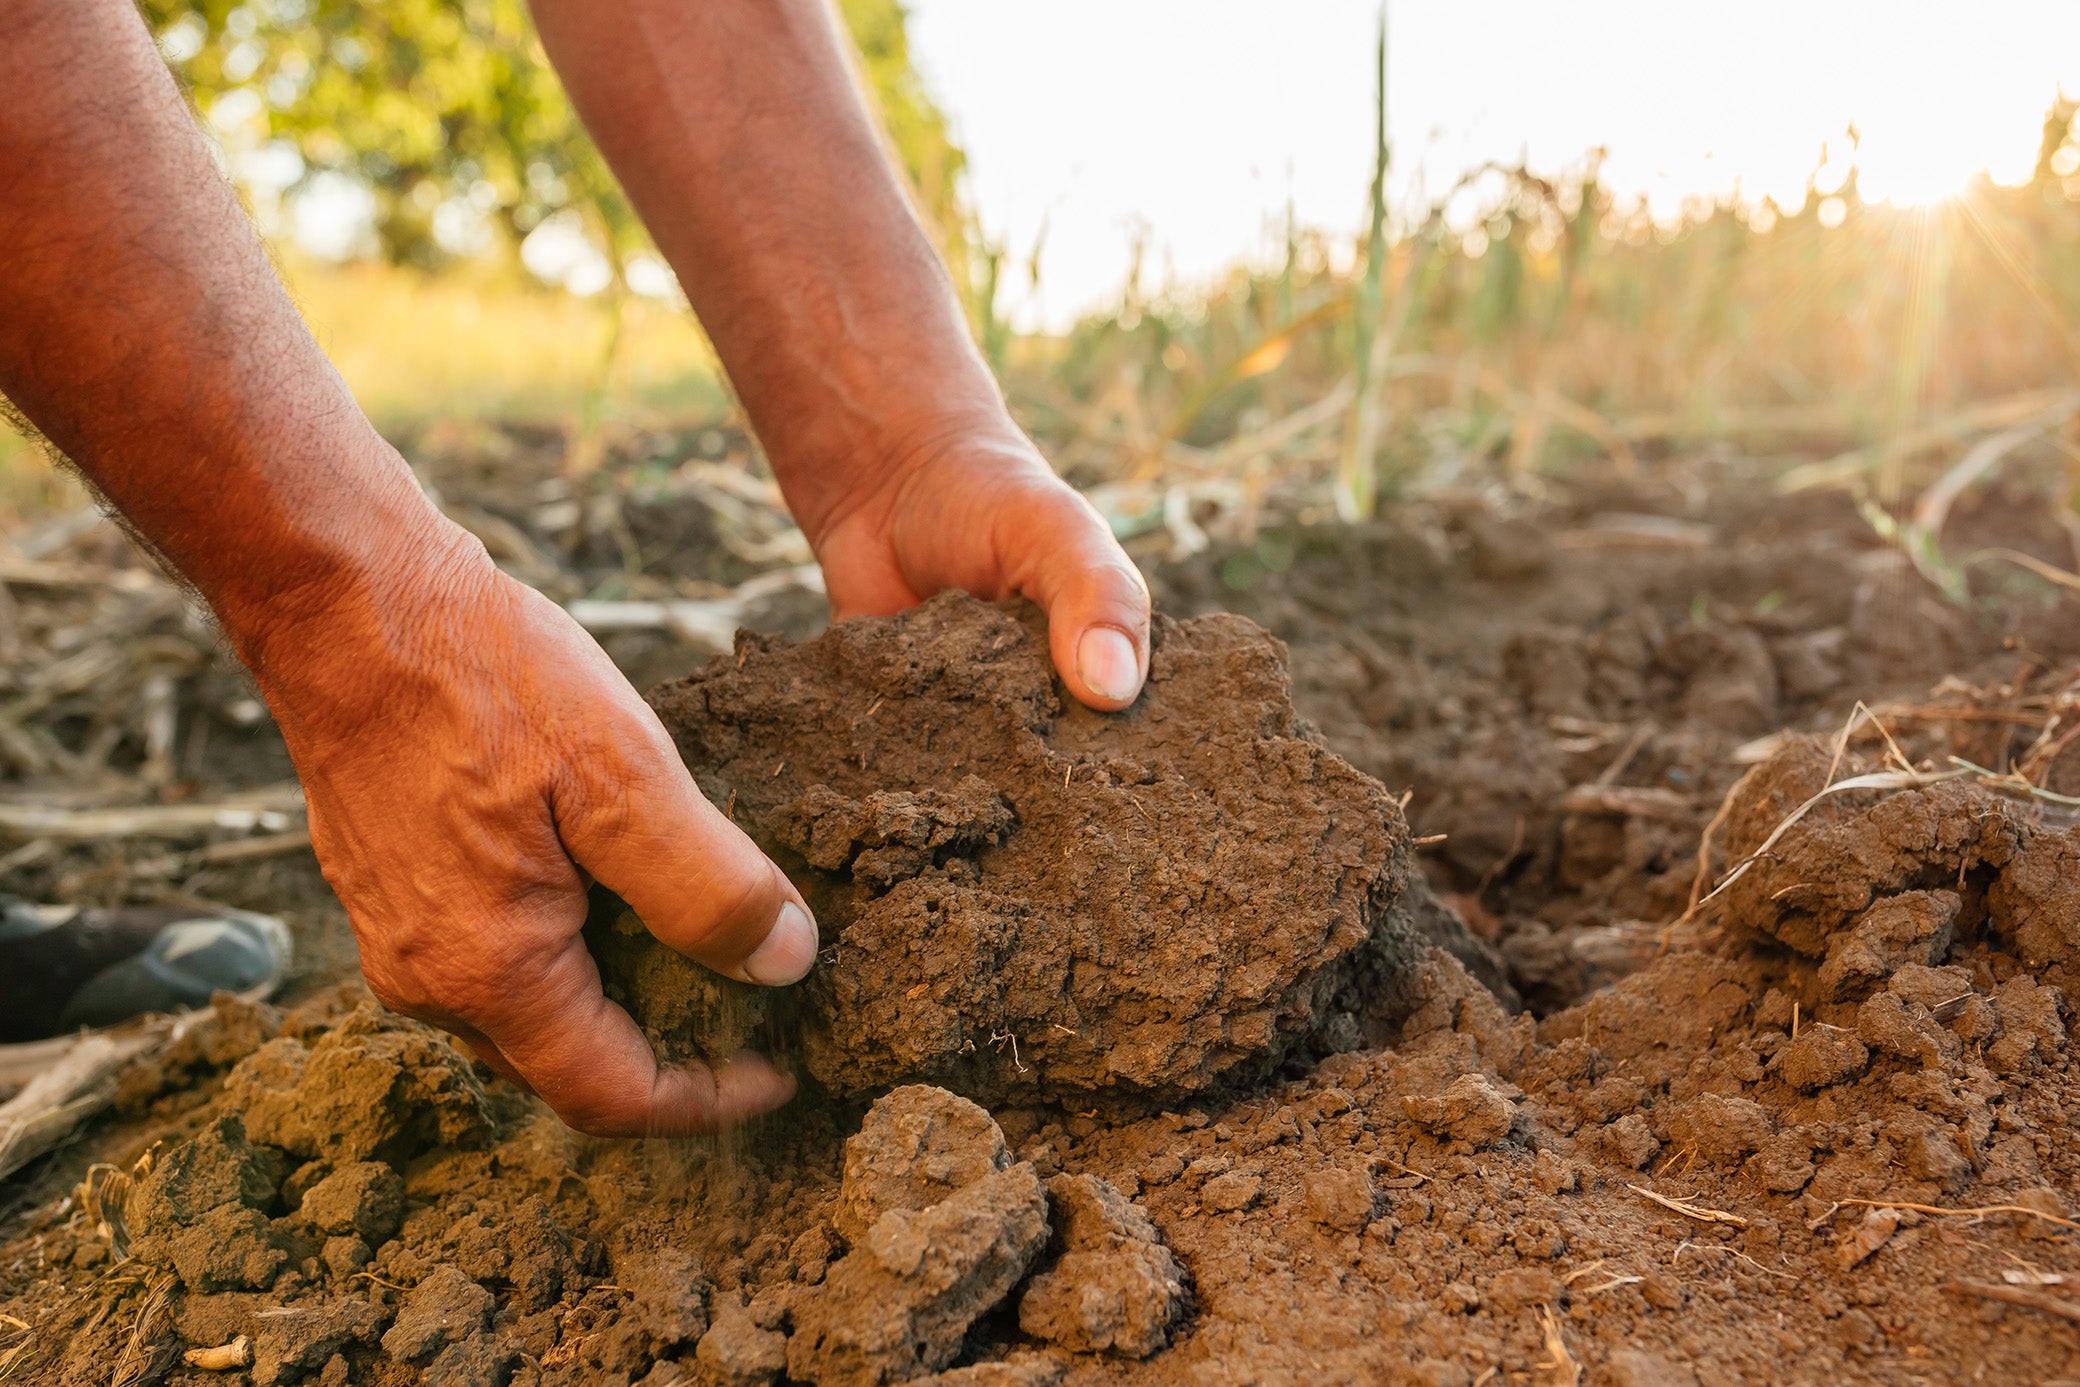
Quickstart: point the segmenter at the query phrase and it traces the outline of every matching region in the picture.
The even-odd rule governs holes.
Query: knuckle
[[[773,870],[768,870],[738,873],[717,883],[709,898],[710,911],[707,918],[699,923],[698,931],[704,939],[753,925],[768,924],[778,913],[778,889]]]

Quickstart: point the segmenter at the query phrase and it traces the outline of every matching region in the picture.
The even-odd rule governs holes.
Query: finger
[[[558,791],[554,808],[562,843],[576,863],[621,897],[661,942],[711,968],[741,981],[776,987],[800,980],[814,964],[819,944],[815,919],[795,887],[755,844],[701,794],[661,724],[646,705],[634,704],[618,737],[570,772],[576,779]]]
[[[523,962],[511,969],[496,1009],[465,1018],[483,1040],[470,1045],[499,1068],[498,1059],[573,1128],[598,1136],[683,1136],[730,1126],[782,1106],[794,1093],[794,1082],[759,1058],[743,1055],[716,1072],[699,1065],[682,1068],[659,1065],[646,1038],[626,1012],[605,998],[591,956],[575,937],[547,961]]]
[[[1088,706],[1105,710],[1123,709],[1137,698],[1148,671],[1150,597],[1144,580],[1095,509],[1066,485],[1051,480],[996,534],[1000,562],[1018,590],[1047,610],[1053,663],[1073,695]]]

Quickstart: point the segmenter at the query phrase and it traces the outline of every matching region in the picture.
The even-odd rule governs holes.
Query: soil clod
[[[1047,1195],[1031,1166],[1023,1163],[991,1174],[926,1210],[891,1209],[868,1230],[860,1246],[829,1268],[824,1283],[807,1294],[795,1310],[796,1330],[788,1345],[787,1366],[792,1377],[830,1387],[878,1387],[949,1366],[971,1324],[1008,1295],[1047,1241]]]
[[[1008,1168],[1013,1163],[1000,1128],[981,1107],[946,1090],[911,1084],[894,1090],[871,1106],[860,1132],[846,1140],[844,1173],[835,1219],[837,1230],[851,1242],[859,1242],[882,1215],[894,1209],[923,1210],[979,1180]]]
[[[227,1097],[241,1110],[250,1137],[296,1156],[343,1163],[382,1159],[396,1166],[433,1144],[466,1145],[484,1138],[491,1126],[485,1094],[470,1065],[447,1041],[422,1027],[401,1025],[397,1018],[368,1003],[310,1044],[289,1035],[271,1040],[241,1062],[226,1079]]]
[[[383,1350],[395,1359],[419,1363],[485,1332],[496,1304],[494,1296],[451,1264],[435,1267],[405,1299],[394,1324],[382,1337]]]
[[[1052,1267],[1034,1276],[1019,1304],[1019,1324],[1024,1333],[1077,1353],[1113,1353],[1126,1358],[1146,1358],[1166,1346],[1176,1325],[1190,1312],[1185,1273],[1145,1212],[1104,1179],[1089,1175],[1062,1175],[1048,1182],[1060,1255]]]
[[[744,634],[737,653],[651,696],[707,795],[793,868],[824,929],[826,958],[792,1003],[713,980],[638,929],[595,927],[591,937],[609,978],[666,1052],[718,1060],[786,1006],[798,1006],[803,1066],[840,1093],[923,1079],[989,1102],[1017,1095],[1173,1098],[1264,1073],[1298,1050],[1348,1048],[1392,1017],[1401,981],[1419,958],[1407,827],[1384,789],[1331,754],[1293,712],[1278,642],[1242,619],[1155,620],[1147,692],[1124,714],[1097,714],[1069,700],[1051,673],[1044,622],[1033,608],[988,605],[953,594],[896,617],[851,620],[802,645]]]

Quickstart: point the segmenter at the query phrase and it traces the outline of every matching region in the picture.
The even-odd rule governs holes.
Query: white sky
[[[1915,202],[1955,190],[1981,167],[2008,182],[2028,174],[2043,113],[2061,86],[2080,92],[2080,0],[1752,0],[1736,5],[1660,0],[1395,0],[1390,16],[1389,117],[1401,193],[1420,167],[1430,189],[1446,187],[1465,167],[1527,155],[1535,169],[1556,170],[1606,146],[1605,183],[1672,212],[1686,195],[1742,190],[1795,202],[1825,140],[1841,153],[1851,120],[1862,130],[1865,196]],[[1290,194],[1302,224],[1354,233],[1361,224],[1371,159],[1373,0],[910,0],[913,51],[971,158],[972,190],[986,228],[1022,260],[1046,226],[1039,293],[1011,290],[1022,326],[1058,326],[1114,295],[1125,275],[1134,226],[1150,230],[1150,282],[1203,280],[1242,255],[1269,255]]]

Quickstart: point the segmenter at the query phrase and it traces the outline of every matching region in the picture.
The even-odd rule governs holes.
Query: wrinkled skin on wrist
[[[572,1126],[601,1135],[677,1135],[731,1123],[785,1103],[793,1083],[749,1056],[714,1072],[660,1068],[635,1022],[602,995],[597,971],[580,938],[588,876],[623,895],[664,942],[733,977],[796,894],[783,875],[702,797],[661,725],[592,639],[553,603],[496,571],[473,541],[451,539],[412,572],[387,574],[382,589],[336,599],[319,629],[272,630],[255,664],[307,789],[312,836],[327,878],[349,910],[369,986],[386,1005],[449,1029],[500,1072],[533,1088]]]

